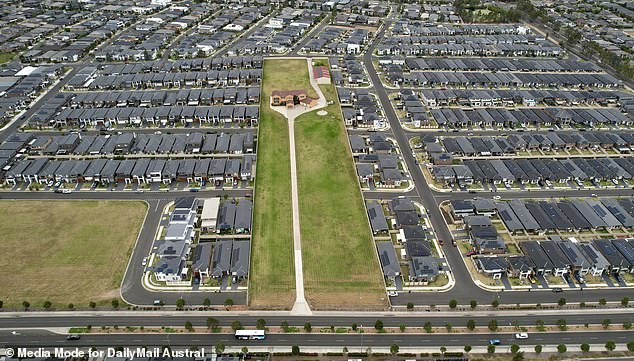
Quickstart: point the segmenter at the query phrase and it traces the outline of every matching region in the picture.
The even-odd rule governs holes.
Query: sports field
[[[0,201],[0,279],[0,295],[4,308],[21,307],[23,301],[28,301],[32,307],[41,307],[45,301],[51,302],[53,308],[64,309],[71,303],[76,307],[86,308],[91,301],[101,304],[110,304],[111,300],[119,297],[119,287],[133,247],[140,231],[147,207],[145,203],[136,201],[48,201]]]
[[[271,90],[281,90],[302,89],[303,79],[308,77],[306,60],[264,60],[263,85],[260,107],[260,119],[258,141],[258,154],[255,189],[254,225],[252,247],[252,262],[249,285],[249,301],[251,308],[278,309],[291,307],[295,297],[295,287],[293,255],[291,187],[288,127],[286,118],[269,108]],[[303,78],[301,70],[305,68]]]
[[[313,309],[381,309],[387,306],[386,294],[370,228],[358,183],[338,100],[333,85],[321,85],[327,100],[335,102],[324,109],[329,114],[321,116],[315,111],[300,116],[296,121],[295,131],[297,150],[298,183],[304,279],[307,300]]]

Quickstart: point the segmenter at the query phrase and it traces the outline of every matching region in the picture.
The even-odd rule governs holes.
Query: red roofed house
[[[313,68],[313,72],[314,78],[318,84],[330,84],[331,82],[330,72],[326,66],[316,66],[314,67]]]
[[[302,90],[295,90],[283,91],[273,90],[271,97],[271,105],[276,106],[281,106],[292,107],[296,104],[301,104],[308,107],[311,107],[317,104],[317,100],[307,97],[306,92]]]

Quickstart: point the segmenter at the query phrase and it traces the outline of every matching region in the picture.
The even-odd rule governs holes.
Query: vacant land
[[[329,115],[320,116],[314,111],[299,117],[296,124],[296,133],[299,201],[306,298],[314,309],[336,308],[377,309],[386,307],[385,290],[361,194],[357,183],[357,179],[345,129],[334,87],[330,85],[321,87],[327,100],[335,102],[325,108]]]
[[[21,307],[22,301],[29,301],[32,307],[41,307],[45,301],[52,302],[54,308],[65,308],[71,302],[77,307],[87,307],[90,300],[100,304],[109,304],[112,299],[119,297],[119,288],[131,251],[141,227],[146,210],[146,203],[122,201],[0,201],[0,275],[0,298],[4,303],[4,307]]]
[[[269,97],[272,89],[294,89],[291,79],[299,79],[288,75],[299,73],[301,65],[307,69],[306,61],[266,60],[264,64],[263,93],[261,99],[258,144],[258,155],[255,189],[254,227],[252,249],[252,264],[249,285],[249,293],[250,305],[254,308],[290,308],[294,300],[295,281],[294,277],[290,167],[288,128],[286,118],[269,108]],[[279,84],[285,84],[283,88]]]
[[[266,105],[268,110],[269,98],[272,90],[306,90],[308,96],[314,98],[318,96],[310,84],[307,62],[305,59],[292,60],[284,59],[282,60],[265,60],[264,64],[263,87],[263,97],[261,97],[261,105]]]

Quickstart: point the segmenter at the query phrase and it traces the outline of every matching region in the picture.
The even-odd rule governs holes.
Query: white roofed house
[[[203,209],[201,215],[201,228],[202,232],[212,233],[216,231],[216,227],[218,214],[220,205],[220,200],[219,196],[214,198],[209,198],[204,200]]]

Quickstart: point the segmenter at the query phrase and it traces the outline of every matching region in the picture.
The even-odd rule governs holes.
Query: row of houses
[[[353,54],[349,54],[342,57],[330,57],[329,59],[331,66],[331,70],[332,82],[336,85],[342,87],[358,87],[370,83],[365,72],[364,67],[359,60]]]
[[[246,239],[237,240],[225,238],[219,239],[214,242],[204,242],[200,240],[193,246],[195,231],[200,219],[198,212],[202,206],[205,215],[205,206],[210,199],[198,200],[193,197],[177,199],[163,238],[154,244],[155,254],[158,259],[149,270],[154,274],[157,280],[174,284],[186,280],[191,274],[191,280],[196,284],[202,284],[210,277],[220,279],[230,275],[239,280],[247,277],[249,272],[250,254],[250,241]],[[237,205],[244,204],[233,215],[232,223],[233,227],[244,227],[250,229],[252,205],[250,201],[241,200]],[[225,222],[224,206],[228,204],[235,206],[235,201],[228,201],[216,208],[218,222]],[[219,198],[215,198],[213,203],[221,204]]]
[[[581,62],[565,59],[497,59],[479,58],[456,58],[452,59],[440,58],[415,58],[411,57],[405,59],[405,66],[411,71],[436,71],[440,70],[463,71],[476,71],[535,72],[604,72],[599,66],[591,62]]]
[[[441,270],[439,266],[441,262],[434,253],[434,249],[427,235],[425,227],[420,224],[420,216],[419,211],[411,200],[407,198],[394,198],[388,204],[394,228],[399,230],[397,237],[398,242],[404,246],[401,250],[400,258],[398,257],[391,241],[377,241],[376,245],[384,276],[389,280],[393,281],[396,277],[403,276],[410,282],[417,282],[426,284],[435,280]],[[381,203],[374,200],[366,203],[368,214],[374,235],[389,232],[389,227]],[[401,260],[408,265],[409,275],[401,275]]]
[[[608,273],[616,274],[631,272],[634,264],[634,239],[600,239],[587,242],[580,242],[573,238],[569,239],[562,239],[554,236],[552,240],[534,240],[521,242],[520,245],[523,255],[505,257],[501,256],[487,257],[479,257],[474,260],[480,271],[494,278],[499,278],[504,274],[522,279],[528,278],[534,275],[547,275],[562,276],[573,274],[581,284],[585,283],[583,276],[589,274],[596,277]]]
[[[378,56],[467,56],[508,57],[560,57],[565,53],[560,47],[548,42],[544,42],[537,44],[513,43],[514,44],[502,43],[482,43],[470,42],[462,44],[449,43],[413,44],[402,44],[400,39],[388,38],[377,46],[376,52]]]
[[[596,90],[592,91],[580,90],[557,90],[535,89],[515,90],[493,89],[448,89],[444,90],[424,89],[420,93],[425,104],[430,107],[443,106],[484,107],[499,107],[534,106],[538,105],[547,106],[560,106],[573,107],[586,105],[595,106],[619,105],[632,99],[632,95],[621,91],[614,91]]]
[[[103,158],[87,160],[50,160],[46,158],[38,158],[30,160],[20,160],[9,168],[2,171],[2,178],[5,184],[15,185],[22,182],[30,184],[36,182],[43,184],[53,181],[68,183],[98,182],[104,185],[118,183],[130,184],[135,183],[142,184],[155,183],[170,184],[174,182],[212,182],[217,186],[251,180],[254,167],[255,159],[254,155],[246,155],[241,158],[168,159],[156,158],[124,159],[107,159]]]
[[[380,154],[363,154],[357,157],[357,161],[356,168],[359,179],[362,184],[372,185],[378,188],[391,188],[400,187],[408,180],[399,166],[400,158],[397,154]]]
[[[601,149],[607,150],[614,149],[622,153],[630,153],[634,144],[634,133],[628,132],[577,132],[565,133],[550,132],[541,134],[514,134],[507,136],[479,137],[445,137],[440,140],[441,149],[453,155],[469,157],[476,156],[499,156],[510,155],[527,150],[532,151],[536,150],[555,151],[577,149],[581,150],[590,149],[596,150]],[[438,149],[431,144],[429,147],[433,153]]]
[[[499,202],[495,203],[497,212],[509,231],[514,233],[519,232],[543,233],[557,230],[567,232],[576,230],[580,231],[600,229],[610,229],[623,227],[629,229],[634,227],[634,204],[630,198],[604,198],[600,199],[581,199],[554,201],[534,201],[512,200],[508,202]]]
[[[219,57],[199,59],[173,60],[159,60],[136,63],[122,64],[111,64],[103,65],[99,70],[99,74],[104,75],[119,75],[130,74],[153,73],[199,72],[212,70],[219,71],[224,70],[224,71],[244,69],[261,69],[263,64],[262,56],[240,56],[236,57]]]
[[[86,79],[82,76],[77,75],[75,79],[66,86],[71,90],[90,90],[143,89],[199,87],[208,88],[234,86],[244,86],[257,85],[261,82],[262,74],[262,69],[237,69],[235,70],[220,70],[179,72],[171,73],[148,73],[113,75],[98,75],[94,77]]]
[[[134,108],[130,107],[124,108],[67,108],[48,119],[34,120],[34,122],[56,127],[76,126],[84,126],[88,125],[109,127],[116,125],[126,125],[141,126],[150,125],[173,126],[179,123],[184,125],[194,123],[221,126],[233,123],[254,126],[259,122],[259,106],[235,105],[207,106],[174,106],[162,106],[151,108],[142,107]]]
[[[356,127],[365,128],[372,127],[376,129],[380,128],[384,118],[378,105],[377,100],[374,96],[370,94],[369,89],[361,88],[350,89],[346,88],[337,88],[337,90],[342,107],[342,113],[344,118],[344,122],[347,127]]]
[[[497,108],[459,109],[455,108],[431,109],[430,113],[440,127],[464,128],[469,127],[527,127],[576,126],[593,127],[601,125],[629,126],[634,124],[634,115],[622,112],[616,108],[570,108],[566,109],[558,108],[539,108],[530,107],[513,109]],[[408,113],[421,112],[420,103],[412,103],[414,110],[408,108]]]
[[[495,88],[585,88],[615,88],[622,87],[622,82],[614,77],[606,73],[541,73],[507,72],[494,73],[490,72],[461,72],[438,71],[436,72],[413,72],[409,73],[391,72],[386,75],[390,82],[396,86],[402,86],[425,87],[429,88],[450,87]]]
[[[153,252],[156,258],[149,269],[158,281],[170,284],[182,281],[188,277],[189,269],[188,259],[191,253],[191,246],[195,239],[196,232],[195,231],[198,221],[198,201],[193,197],[184,197],[176,200],[162,239],[155,241],[153,245]]]
[[[226,87],[228,88],[208,89],[184,89],[176,91],[162,90],[155,91],[149,90],[140,92],[136,91],[87,92],[73,94],[68,103],[71,108],[149,107],[168,106],[176,105],[185,106],[185,105],[194,106],[240,104],[259,104],[260,92],[259,87],[247,87],[241,88]]]
[[[563,183],[574,181],[580,182],[585,181],[597,182],[611,180],[630,180],[634,175],[634,158],[626,157],[624,158],[582,158],[550,159],[542,158],[524,159],[520,158],[514,159],[479,159],[463,160],[463,164],[449,165],[436,165],[431,167],[432,176],[436,181],[451,185],[455,184],[462,185],[477,183],[485,184],[492,183],[497,185],[502,184],[509,186],[515,183],[522,184],[542,184],[549,181]]]
[[[83,135],[75,134],[52,136],[38,136],[25,147],[25,153],[32,155],[42,155],[49,156],[62,155],[85,156],[141,155],[152,155],[163,154],[167,155],[198,154],[233,154],[237,155],[250,153],[254,153],[254,147],[255,141],[253,132],[248,131],[233,134],[223,133],[208,133],[194,132],[187,134],[135,134],[130,132],[110,135]]]
[[[520,24],[442,24],[438,26],[428,24],[420,21],[400,20],[395,25],[392,30],[393,34],[412,36],[436,36],[440,35],[451,36],[465,35],[482,36],[487,36],[499,34],[514,35],[523,35],[532,34],[531,29]]]

